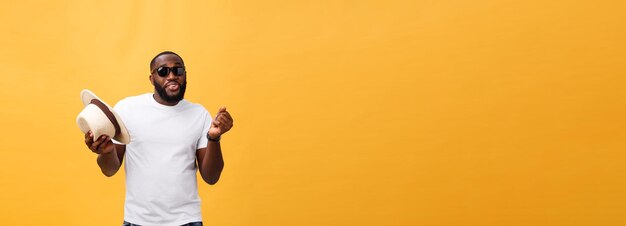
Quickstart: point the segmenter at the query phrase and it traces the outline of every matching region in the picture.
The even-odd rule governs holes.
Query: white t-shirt
[[[206,135],[210,127],[211,117],[207,110],[200,105],[183,100],[173,107],[160,104],[149,93],[122,99],[114,108],[121,118],[128,130],[131,138],[130,143],[126,145],[125,159],[126,181],[126,196],[124,210],[124,220],[134,224],[145,225],[180,225],[192,222],[202,221],[200,199],[198,195],[196,175],[196,150],[207,146]]]

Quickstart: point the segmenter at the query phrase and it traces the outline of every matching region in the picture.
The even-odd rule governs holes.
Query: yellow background
[[[104,177],[95,163],[96,156],[87,150],[74,119],[82,108],[78,92],[87,87],[111,105],[127,96],[153,91],[148,79],[148,61],[163,49],[178,52],[186,61],[189,82],[186,99],[202,104],[213,113],[221,106],[227,106],[235,119],[235,128],[222,138],[226,165],[220,182],[216,186],[199,185],[205,225],[626,225],[626,102],[626,14],[624,1],[503,1],[487,0],[463,1],[108,1],[15,1],[3,2],[0,12],[1,127],[0,134],[0,225],[120,225],[123,218],[124,171],[111,178]]]

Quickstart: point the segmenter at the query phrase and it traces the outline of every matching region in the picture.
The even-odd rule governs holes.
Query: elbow
[[[116,174],[117,171],[110,171],[102,170],[102,173],[107,177],[111,177]]]
[[[210,185],[214,185],[219,181],[223,167],[223,162],[221,166],[216,171],[209,173],[203,175],[202,177],[205,182]],[[207,176],[204,176],[205,175]]]
[[[203,179],[207,184],[211,185],[215,185],[219,180],[219,176],[215,177],[203,177]]]
[[[206,182],[210,185],[215,185],[219,180],[219,178],[216,179],[207,181]]]

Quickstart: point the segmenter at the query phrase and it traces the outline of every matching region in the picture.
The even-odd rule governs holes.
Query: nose
[[[175,75],[173,70],[169,70],[169,72],[166,78],[168,80],[174,80],[177,76]]]

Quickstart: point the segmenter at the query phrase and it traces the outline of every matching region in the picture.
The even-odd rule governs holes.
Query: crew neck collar
[[[147,93],[146,96],[150,104],[160,108],[167,109],[176,109],[180,108],[185,100],[184,99],[180,101],[175,105],[171,106],[167,105],[164,105],[156,101],[156,100],[153,95],[159,95],[157,94],[151,93]]]

